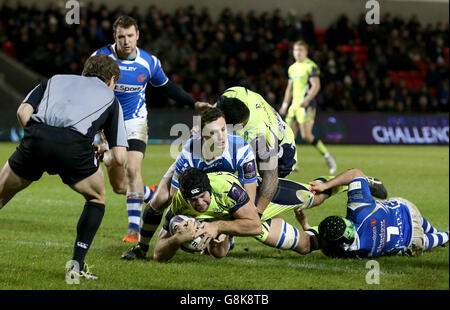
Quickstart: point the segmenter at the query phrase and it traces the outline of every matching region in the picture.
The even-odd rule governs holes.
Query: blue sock
[[[424,250],[429,250],[435,247],[440,246],[449,241],[449,232],[447,231],[448,232],[436,233],[426,233],[425,235],[425,239]]]
[[[142,193],[138,193],[128,192],[127,195],[126,203],[127,207],[128,219],[129,224],[128,229],[131,230],[139,231],[139,228],[143,201],[143,195]]]
[[[144,186],[144,200],[145,204],[148,204],[152,198],[154,194],[156,191],[156,185],[155,185],[148,187],[149,186]]]
[[[423,218],[423,222],[422,227],[424,231],[424,233],[436,233],[439,231],[431,225],[425,218]]]

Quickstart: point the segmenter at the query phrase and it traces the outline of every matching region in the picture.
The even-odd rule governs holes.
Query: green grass
[[[236,238],[236,247],[222,260],[179,251],[169,263],[156,263],[150,258],[144,261],[122,261],[119,257],[129,246],[121,241],[127,229],[127,217],[124,197],[113,193],[107,180],[107,209],[101,226],[86,259],[100,277],[99,281],[81,281],[81,285],[67,285],[64,279],[64,270],[66,262],[71,259],[76,230],[76,225],[84,203],[84,199],[62,183],[58,176],[45,175],[42,179],[18,194],[0,213],[0,289],[9,290],[227,290],[360,290],[449,290],[449,249],[440,247],[415,258],[394,256],[377,258],[380,268],[380,284],[366,285],[366,260],[328,259],[318,251],[304,257],[291,251],[282,251],[265,246],[251,238]],[[449,222],[449,147],[393,146],[328,146],[339,163],[339,171],[354,167],[362,169],[366,174],[379,177],[385,183],[391,197],[400,196],[414,202],[429,221],[440,230],[446,229]],[[167,145],[150,145],[147,149],[143,170],[143,179],[148,186],[157,183],[171,163]],[[311,146],[301,145],[299,151],[300,171],[290,177],[295,180],[306,182],[318,176],[327,174],[325,162]],[[329,214],[345,215],[346,195],[340,195],[332,198],[320,207],[306,211],[310,222],[316,224]],[[4,163],[17,146],[12,143],[1,143],[0,148],[0,164]],[[284,218],[295,225],[292,214],[286,214]],[[151,251],[155,242],[156,236],[151,242]]]

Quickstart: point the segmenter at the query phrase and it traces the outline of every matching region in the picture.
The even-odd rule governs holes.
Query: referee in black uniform
[[[105,207],[105,193],[103,172],[96,158],[92,144],[96,133],[102,129],[107,139],[116,165],[122,166],[126,164],[127,141],[122,109],[115,96],[113,90],[120,76],[118,65],[106,55],[99,55],[89,58],[85,65],[82,75],[56,75],[35,87],[26,97],[17,112],[18,121],[24,130],[24,136],[16,150],[8,160],[0,173],[0,209],[17,193],[35,181],[39,180],[44,172],[51,174],[58,174],[63,182],[85,197],[86,202],[78,223],[73,258],[66,271],[66,277],[81,277],[91,279],[99,278],[89,271],[84,259],[103,218]]]

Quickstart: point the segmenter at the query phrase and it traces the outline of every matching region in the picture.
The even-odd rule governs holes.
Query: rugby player
[[[257,186],[258,182],[255,157],[252,149],[243,138],[227,131],[223,112],[217,108],[211,108],[201,113],[201,135],[195,136],[185,144],[175,163],[169,169],[161,181],[154,196],[144,211],[139,243],[128,251],[122,254],[122,258],[130,260],[145,257],[152,237],[161,221],[163,211],[171,202],[173,196],[179,188],[178,180],[180,175],[188,168],[199,168],[204,171],[209,172],[223,171],[236,174],[253,203],[257,203]],[[269,245],[281,247],[283,243],[279,244],[272,239],[279,240],[283,229],[287,228],[295,234],[295,229],[281,219],[274,219],[281,213],[303,206],[307,206],[312,203],[313,194],[306,188],[308,184],[302,184],[287,180],[280,179],[269,207],[260,215],[262,223],[268,221],[265,225],[264,233],[257,239]],[[269,232],[271,224],[275,227],[272,231],[269,239]],[[280,225],[281,231],[277,230]]]
[[[326,182],[318,181],[310,182],[311,188],[317,192],[322,193],[336,186],[348,185],[347,214],[345,218],[340,216],[329,216],[320,223],[318,228],[321,244],[321,248],[324,254],[331,257],[371,258],[393,254],[413,256],[420,256],[425,251],[441,245],[448,244],[449,232],[440,232],[431,225],[421,214],[418,208],[411,202],[403,198],[398,197],[385,200],[374,200],[370,190],[367,178],[361,170],[351,169],[340,174]],[[308,228],[309,224],[304,219],[302,228]]]
[[[109,179],[114,191],[119,194],[126,195],[126,202],[129,222],[127,234],[122,240],[126,242],[137,242],[139,235],[139,227],[143,202],[150,200],[155,187],[144,186],[141,171],[148,138],[147,112],[145,91],[148,83],[152,86],[160,88],[167,96],[178,102],[192,106],[199,110],[211,107],[210,103],[202,102],[197,102],[181,88],[169,80],[162,69],[160,60],[137,46],[137,42],[139,38],[139,29],[135,19],[128,16],[121,16],[113,23],[113,33],[115,43],[101,48],[92,54],[105,54],[112,58],[119,65],[121,76],[114,91],[117,98],[123,109],[129,147],[128,152],[128,164],[126,168],[105,164],[107,168]]]
[[[44,172],[51,174],[59,174],[63,182],[87,199],[78,222],[72,261],[65,274],[70,278],[79,277],[96,280],[98,276],[90,272],[84,260],[102,220],[105,209],[105,192],[103,171],[96,159],[92,145],[96,132],[103,129],[111,148],[112,162],[120,168],[126,165],[127,142],[122,110],[120,105],[114,95],[113,90],[120,76],[120,71],[116,63],[104,54],[88,58],[81,76],[73,75],[56,75],[37,86],[27,95],[17,112],[18,120],[24,131],[24,136],[16,150],[5,164],[0,174],[0,209],[17,193],[35,181],[39,180]]]
[[[226,123],[232,125],[235,132],[246,140],[251,146],[255,154],[259,174],[262,179],[261,183],[258,189],[258,197],[257,208],[259,213],[263,214],[267,206],[271,201],[277,189],[279,177],[287,177],[292,171],[297,161],[297,152],[293,132],[282,119],[280,115],[266,102],[262,96],[246,88],[237,86],[228,89],[221,95],[216,106],[224,112]]]
[[[182,173],[179,178],[179,190],[173,198],[163,227],[160,232],[154,249],[153,260],[160,262],[167,261],[172,258],[183,243],[191,241],[202,234],[202,239],[198,245],[201,250],[207,249],[210,254],[218,259],[224,257],[233,246],[233,242],[230,236],[255,236],[261,233],[261,223],[254,204],[236,176],[226,172],[207,173],[197,168],[189,168]],[[174,235],[170,234],[169,226],[170,220],[173,216],[180,214],[187,215],[193,217],[202,223],[197,227],[190,221],[179,224],[177,231]]]
[[[320,89],[320,70],[316,64],[308,57],[308,45],[303,41],[296,41],[293,46],[293,55],[296,62],[288,68],[288,75],[289,77],[288,84],[285,90],[284,100],[279,112],[283,117],[287,113],[285,120],[293,130],[295,137],[300,128],[301,138],[306,142],[312,144],[319,152],[324,157],[329,168],[329,173],[333,175],[338,167],[334,158],[329,152],[321,140],[315,137],[312,132],[316,114],[317,104],[315,98]]]

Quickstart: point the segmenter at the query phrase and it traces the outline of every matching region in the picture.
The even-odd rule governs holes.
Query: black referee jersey
[[[93,150],[92,145],[96,133],[103,129],[110,147],[120,146],[128,147],[122,109],[113,92],[106,84],[96,77],[88,77],[73,75],[55,75],[51,79],[36,86],[26,97],[23,102],[31,105],[34,111],[24,130],[24,136],[20,144],[8,161],[13,171],[20,176],[28,180],[34,181],[39,179],[44,172],[60,175],[64,183],[73,184],[89,176],[98,170],[98,163]]]

